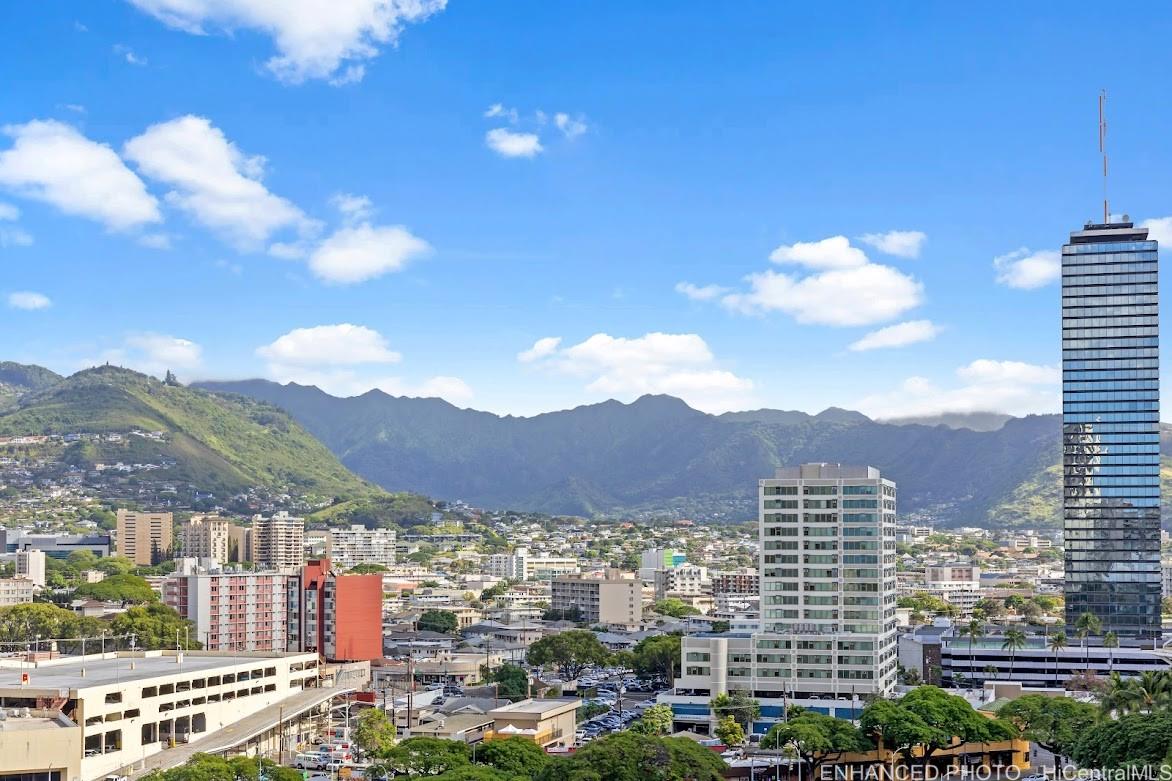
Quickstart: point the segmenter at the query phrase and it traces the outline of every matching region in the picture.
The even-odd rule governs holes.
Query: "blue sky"
[[[1058,411],[1058,300],[1054,254],[1070,231],[1101,212],[1095,113],[1098,90],[1109,90],[1112,210],[1153,222],[1156,237],[1172,239],[1169,38],[1172,8],[1138,4],[1110,16],[1089,2],[976,11],[959,4],[744,4],[591,2],[298,1],[273,14],[262,0],[49,1],[2,5],[0,113],[0,356],[69,372],[105,360],[186,379],[264,377],[313,383],[345,396],[376,386],[396,394],[441,395],[459,405],[521,415],[648,392],[673,393],[704,409],[852,407],[876,416],[996,409],[1019,413]]]

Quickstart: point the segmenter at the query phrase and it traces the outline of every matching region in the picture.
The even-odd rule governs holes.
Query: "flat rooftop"
[[[560,698],[558,699],[536,699],[524,700],[494,709],[489,714],[490,716],[498,714],[505,715],[540,715],[563,708],[568,705],[577,708],[582,701],[577,699]]]
[[[174,652],[145,652],[149,655],[89,655],[85,657],[64,657],[37,663],[21,663],[18,658],[0,659],[0,694],[12,695],[17,691],[77,689],[140,681],[187,674],[211,674],[230,671],[269,660],[276,660],[297,656],[314,656],[299,654],[244,654],[238,655],[216,652],[185,652],[181,663],[177,662]],[[28,673],[30,681],[27,686],[21,686],[21,673]]]

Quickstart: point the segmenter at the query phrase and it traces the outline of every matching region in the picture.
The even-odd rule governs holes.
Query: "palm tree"
[[[1011,656],[1010,673],[1009,678],[1012,679],[1015,663],[1015,659],[1016,651],[1025,647],[1026,643],[1026,637],[1024,632],[1019,629],[1010,629],[1006,631],[1004,641],[1002,645],[1002,650],[1008,650]]]
[[[1102,642],[1103,646],[1109,650],[1109,673],[1113,671],[1113,650],[1119,647],[1119,640],[1117,634],[1113,631],[1109,631],[1104,634]]]
[[[1167,706],[1172,697],[1172,680],[1167,672],[1161,671],[1145,671],[1137,678],[1126,679],[1129,704],[1133,710],[1149,714]]]
[[[1087,644],[1087,639],[1089,636],[1096,635],[1102,630],[1102,625],[1100,619],[1095,615],[1089,611],[1081,614],[1076,621],[1075,627],[1077,636],[1079,637],[1084,649],[1084,660],[1086,668],[1089,670],[1089,648]]]
[[[1067,639],[1064,632],[1054,632],[1049,637],[1048,647],[1054,655],[1054,666],[1055,682],[1059,682],[1058,667],[1058,662],[1059,652],[1067,646]]]
[[[962,636],[967,636],[969,640],[969,664],[970,678],[975,686],[976,681],[974,652],[973,648],[975,639],[985,636],[985,628],[982,622],[974,618],[966,626],[961,628],[960,632]]]

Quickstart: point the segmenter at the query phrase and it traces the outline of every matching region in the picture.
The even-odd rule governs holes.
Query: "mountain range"
[[[950,524],[1047,525],[1060,518],[1060,425],[1058,415],[1001,418],[999,427],[988,414],[977,418],[981,431],[958,427],[965,418],[899,424],[876,422],[857,412],[832,408],[817,414],[767,409],[714,416],[695,410],[673,396],[645,396],[629,404],[611,401],[528,417],[503,416],[456,407],[441,399],[393,397],[377,390],[352,398],[336,398],[314,387],[251,380],[199,383],[205,390],[257,399],[282,408],[320,440],[351,470],[388,490],[410,490],[484,506],[581,515],[647,511],[708,518],[743,519],[754,516],[756,482],[779,466],[816,461],[871,464],[899,483],[900,514],[929,516]]]

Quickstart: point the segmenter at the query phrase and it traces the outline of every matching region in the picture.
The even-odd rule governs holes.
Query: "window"
[[[121,691],[115,691],[106,693],[105,698],[105,703],[109,704],[122,702],[122,695]]]

